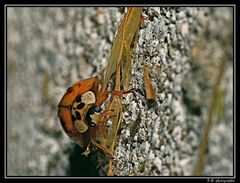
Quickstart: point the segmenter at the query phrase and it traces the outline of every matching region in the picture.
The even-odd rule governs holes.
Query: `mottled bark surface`
[[[232,32],[233,9],[216,7],[209,8],[199,7],[150,7],[144,8],[143,15],[145,22],[140,32],[136,53],[133,57],[132,80],[129,86],[140,89],[136,94],[125,95],[123,101],[123,118],[121,127],[120,138],[116,147],[114,159],[114,170],[117,176],[139,175],[146,176],[192,175],[197,160],[199,143],[202,132],[203,125],[206,121],[214,82],[218,72],[218,66],[227,49],[229,54],[226,58],[225,72],[221,85],[221,93],[223,93],[222,112],[218,113],[220,117],[214,117],[210,135],[203,175],[222,176],[228,176],[233,175],[233,78]],[[54,7],[56,8],[16,7],[7,9],[7,158],[7,175],[28,176],[37,175],[41,176],[76,175],[86,176],[96,175],[100,166],[81,156],[81,149],[71,141],[63,131],[57,116],[57,105],[68,86],[77,81],[100,73],[105,67],[109,59],[112,43],[120,22],[126,9],[120,8]],[[149,108],[145,95],[143,72],[143,66],[148,66],[156,96],[156,105]]]

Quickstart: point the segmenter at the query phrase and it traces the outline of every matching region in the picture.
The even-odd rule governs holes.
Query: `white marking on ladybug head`
[[[83,95],[82,93],[81,101],[86,104],[92,104],[96,102],[96,98],[94,93],[92,91],[89,91],[85,92]]]

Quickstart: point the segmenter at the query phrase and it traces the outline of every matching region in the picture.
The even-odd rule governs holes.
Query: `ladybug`
[[[102,134],[107,133],[107,126],[106,122],[109,117],[113,116],[112,111],[102,111],[101,105],[107,98],[109,93],[119,95],[127,93],[132,92],[132,90],[124,91],[117,91],[107,92],[103,87],[99,90],[99,80],[97,76],[95,76],[75,83],[67,89],[61,100],[58,105],[58,116],[60,120],[62,126],[65,132],[73,141],[81,146],[85,150],[84,154],[86,155],[90,153],[90,147],[94,146],[108,154],[110,154],[107,148],[96,142],[97,140],[97,131],[99,130]]]

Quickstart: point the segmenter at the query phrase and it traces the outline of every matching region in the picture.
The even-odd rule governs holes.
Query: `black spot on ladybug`
[[[95,106],[94,109],[94,111],[99,113],[100,111],[101,113],[101,109],[102,110],[100,106]]]
[[[73,122],[77,120],[76,119],[74,115],[71,115],[72,120]]]
[[[88,122],[88,123],[91,127],[95,127],[96,125],[96,123],[92,121]]]
[[[100,112],[101,110],[102,109],[98,106],[93,105],[92,108],[91,106],[87,112],[86,116],[86,120],[89,126],[94,127],[96,126],[96,123],[93,121],[92,120],[91,115],[95,113],[96,112]]]
[[[89,124],[92,120],[91,118],[90,115],[94,114],[95,110],[94,112],[95,106],[94,105],[88,109],[86,116],[86,120]]]
[[[77,111],[75,112],[76,118],[77,120],[81,120],[81,116],[79,112]]]
[[[68,110],[71,110],[72,108],[71,104],[70,106],[69,104],[67,107]]]
[[[66,93],[71,93],[73,91],[73,87],[69,87],[66,91]]]
[[[75,101],[78,103],[82,102],[81,101],[81,95],[80,95],[78,96],[77,96]]]
[[[86,105],[83,103],[79,103],[81,104],[77,105],[77,109],[81,109]]]

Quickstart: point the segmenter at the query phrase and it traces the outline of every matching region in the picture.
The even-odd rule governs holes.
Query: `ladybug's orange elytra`
[[[105,123],[108,117],[106,116],[111,116],[108,112],[102,111],[101,107],[100,107],[107,97],[110,92],[99,90],[99,81],[97,77],[92,77],[87,79],[79,81],[68,88],[66,92],[63,96],[58,106],[58,114],[62,126],[67,135],[75,142],[85,149],[89,149],[89,144],[91,143],[95,146],[97,146],[100,150],[104,150],[107,154],[109,154],[108,150],[95,142],[96,138],[96,133],[98,129],[102,132],[104,128],[103,125],[107,125]],[[118,92],[115,93],[118,94]]]
[[[91,77],[91,78],[83,80],[80,81],[74,84],[70,87],[69,87],[64,95],[61,100],[59,104],[59,106],[66,106],[71,105],[74,100],[75,100],[77,96],[81,95],[86,92],[91,90],[92,91],[93,91],[95,95],[97,94],[98,90],[98,88],[99,82],[97,77]]]

